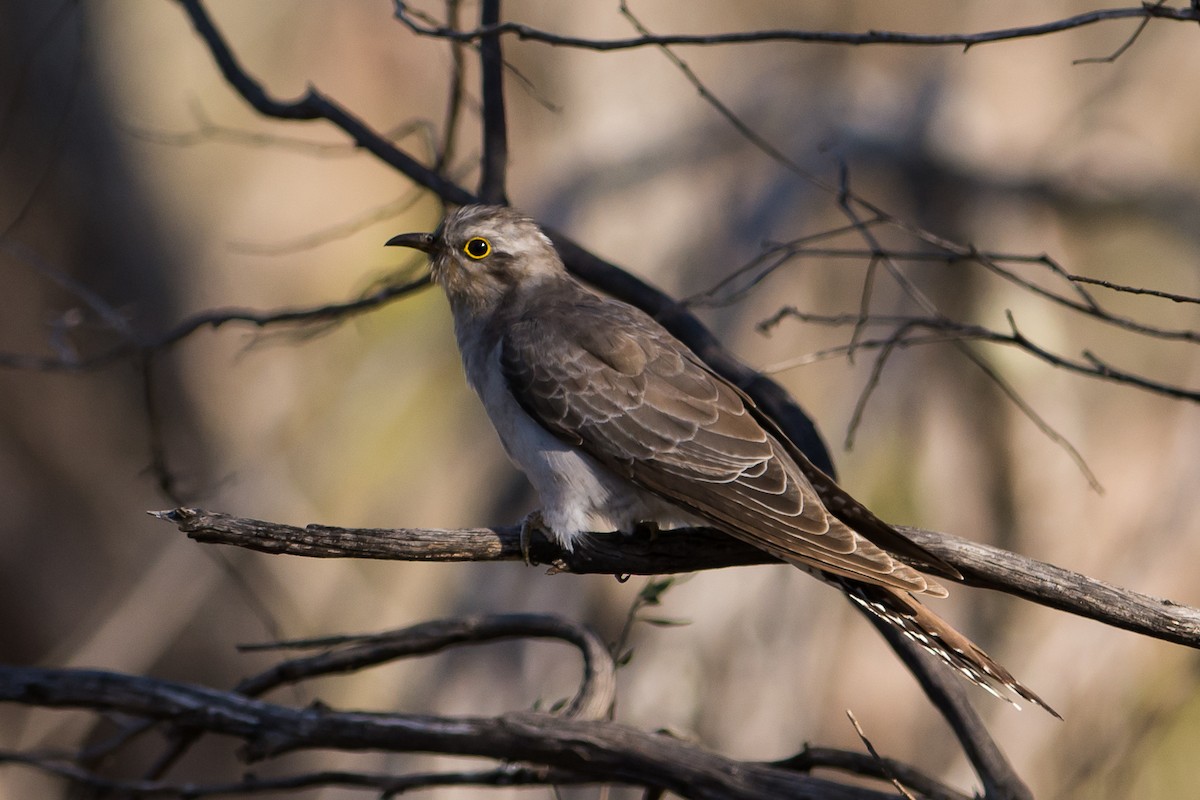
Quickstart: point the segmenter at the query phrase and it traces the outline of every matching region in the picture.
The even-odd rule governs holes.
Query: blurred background
[[[0,4],[0,352],[53,356],[90,353],[118,341],[114,325],[153,336],[192,313],[225,305],[274,310],[352,299],[391,275],[424,265],[381,244],[396,232],[433,229],[439,204],[324,124],[264,121],[232,93],[176,4],[112,1]],[[788,43],[679,49],[706,87],[791,160],[832,182],[845,162],[853,189],[903,220],[982,249],[1053,256],[1073,273],[1193,296],[1200,294],[1200,49],[1195,26],[1156,22],[1114,63],[1072,63],[1113,53],[1137,27],[1126,20],[1045,37],[970,48],[852,47]],[[643,580],[547,575],[519,564],[436,565],[281,558],[194,544],[144,511],[171,506],[150,473],[152,429],[134,363],[72,374],[0,369],[0,660],[8,663],[99,667],[225,687],[271,663],[269,655],[236,653],[238,642],[381,630],[466,612],[560,612],[615,640]],[[1196,405],[1055,370],[1018,352],[979,347],[990,363],[1086,459],[1104,493],[953,346],[900,351],[889,362],[849,451],[843,441],[873,359],[827,359],[776,374],[824,430],[844,485],[884,518],[993,543],[1144,592],[1200,606],[1199,415]],[[197,333],[156,361],[153,391],[167,463],[189,505],[301,525],[451,527],[514,522],[536,505],[462,379],[444,298],[430,290],[310,336],[231,327]],[[790,240],[846,224],[833,196],[790,172],[734,131],[657,49],[587,52],[507,39],[511,201],[598,253],[679,297],[695,295],[759,254],[764,242]],[[698,574],[672,588],[655,614],[690,624],[633,629],[634,659],[621,670],[617,719],[648,730],[664,728],[739,759],[785,758],[806,743],[862,748],[844,713],[851,708],[878,750],[974,791],[977,787],[952,735],[871,627],[834,592],[790,568],[760,567]],[[936,607],[1056,707],[1066,722],[977,696],[994,734],[1038,797],[1175,798],[1194,790],[1200,733],[1200,660],[1190,651],[997,595],[961,588]],[[430,164],[442,136],[452,61],[448,45],[413,37],[385,1],[208,3],[245,67],[276,97],[294,98],[313,85]],[[489,715],[568,697],[578,677],[577,656],[557,644],[511,644],[472,649],[304,686],[274,699],[361,709]],[[948,316],[1005,330],[1007,309],[1027,335],[1069,357],[1086,350],[1167,384],[1200,386],[1200,354],[1194,346],[1129,334],[1066,313],[972,265],[905,264],[906,272]],[[644,23],[659,34],[780,28],[964,32],[1038,23],[1091,9],[1087,2],[772,2],[633,5]],[[846,342],[850,333],[785,320],[765,336],[755,326],[785,305],[822,313],[856,313],[867,262],[848,259],[793,261],[736,304],[696,309],[735,353],[759,368]],[[614,4],[509,2],[505,17],[561,33],[611,39],[636,33]],[[0,707],[0,749],[74,746],[94,735],[88,715]],[[466,52],[467,96],[448,171],[472,187],[479,149],[477,71]],[[1197,329],[1198,306],[1096,291],[1113,311],[1166,327]],[[397,771],[445,766],[447,760],[315,754],[255,768],[259,773],[334,766]],[[66,796],[60,783],[12,765],[0,769],[0,798]],[[237,777],[231,742],[208,742],[175,776]],[[909,315],[919,310],[881,273],[872,309]],[[431,791],[438,798],[552,796],[548,789]],[[115,312],[106,320],[82,299],[89,291]],[[887,245],[913,251],[920,243],[891,232]]]

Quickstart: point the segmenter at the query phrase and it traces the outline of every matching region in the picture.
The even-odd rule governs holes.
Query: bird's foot
[[[533,534],[538,533],[545,534],[548,530],[543,519],[541,510],[533,510],[522,520],[520,532],[520,547],[523,559],[527,567],[536,565],[531,556],[531,545]]]

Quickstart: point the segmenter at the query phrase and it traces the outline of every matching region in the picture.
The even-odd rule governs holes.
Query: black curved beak
[[[386,242],[384,246],[394,246],[407,247],[419,250],[426,253],[434,253],[436,245],[436,238],[434,234],[430,233],[405,233],[393,237]]]

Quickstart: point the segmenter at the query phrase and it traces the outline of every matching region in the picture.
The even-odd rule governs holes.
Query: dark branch
[[[577,785],[597,783],[595,779],[572,772],[550,768],[508,765],[495,769],[471,771],[418,773],[399,775],[332,770],[275,777],[248,775],[241,781],[202,783],[175,783],[157,779],[127,780],[107,778],[78,766],[73,760],[60,756],[48,756],[0,750],[0,763],[25,765],[71,781],[77,785],[124,797],[165,797],[192,798],[230,796],[238,797],[266,793],[294,792],[307,789],[331,787],[373,790],[383,797],[396,796],[414,791],[444,786],[481,786],[485,787]],[[945,796],[953,800],[953,793]]]
[[[787,316],[803,321],[836,326],[890,325],[894,329],[887,337],[857,341],[824,350],[819,355],[803,357],[767,367],[765,371],[776,372],[836,354],[847,354],[857,349],[878,350],[885,356],[894,350],[913,346],[968,341],[978,341],[1015,347],[1052,366],[1088,376],[1131,386],[1176,399],[1200,402],[1200,389],[1192,389],[1155,380],[1111,365],[1088,351],[1083,352],[1080,359],[1072,359],[1049,350],[1030,339],[1017,328],[1011,312],[1007,314],[1011,332],[1005,333],[979,325],[958,322],[942,316],[927,317],[849,314],[835,315],[806,313],[792,307],[785,307],[758,326],[765,331]],[[915,335],[919,330],[933,331],[935,335]]]
[[[508,156],[507,131],[503,85],[504,65],[501,49],[501,36],[489,35],[482,38],[479,46],[481,70],[483,117],[482,173],[480,183],[479,196],[485,203],[507,205],[506,178]],[[480,13],[482,27],[487,28],[498,24],[500,17],[500,0],[483,0]]]
[[[1076,572],[1001,549],[942,533],[897,525],[900,532],[963,572],[964,584],[1002,592],[1109,625],[1189,647],[1200,648],[1200,610],[1102,582]],[[314,525],[303,528],[185,508],[153,513],[156,517],[171,522],[195,541],[233,545],[263,552],[323,558],[346,557],[417,561],[520,561],[520,526],[450,530],[422,529],[353,529]],[[592,533],[587,550],[564,551],[543,537],[534,537],[531,554],[535,560],[552,565],[554,570],[579,573],[656,575],[777,562],[759,550],[708,528],[664,532],[651,540]]]
[[[499,35],[512,35],[521,40],[598,51],[608,51],[660,46],[705,46],[778,42],[799,42],[864,46],[869,45],[958,46],[966,48],[978,45],[1046,35],[1114,20],[1129,19],[1160,19],[1185,22],[1200,21],[1200,11],[1194,8],[1176,8],[1157,4],[1115,9],[1096,10],[1045,23],[972,33],[929,34],[873,30],[862,32],[816,31],[789,29],[698,35],[679,34],[657,35],[648,34],[630,38],[601,40],[555,34],[520,23],[508,22],[485,26],[472,31],[462,31],[442,26],[421,24],[409,11],[406,3],[396,0],[396,17],[415,33],[462,42],[469,42]]]
[[[159,336],[147,337],[130,334],[126,340],[102,352],[84,357],[63,356],[45,357],[0,353],[0,367],[49,371],[75,372],[99,369],[135,356],[143,356],[171,347],[204,328],[217,329],[230,324],[247,324],[257,328],[285,325],[340,322],[380,306],[391,300],[408,295],[429,285],[428,275],[402,284],[391,284],[354,300],[306,308],[265,311],[240,308],[213,309],[189,317]]]
[[[804,775],[767,765],[739,762],[661,734],[649,734],[610,722],[573,720],[539,713],[513,713],[495,718],[461,717],[333,711],[320,706],[296,709],[198,686],[99,671],[25,668],[0,665],[0,701],[47,707],[81,708],[126,714],[243,739],[246,758],[260,760],[304,749],[373,750],[479,756],[505,761],[518,760],[569,771],[581,780],[662,788],[684,797],[702,800],[794,798],[833,800],[884,800],[892,795]]]
[[[332,123],[350,136],[354,143],[449,202],[463,205],[476,200],[471,194],[437,172],[424,166],[337,103],[327,98],[312,87],[301,97],[292,101],[281,101],[270,96],[259,81],[250,76],[236,59],[224,38],[199,0],[176,0],[188,15],[197,33],[209,49],[224,78],[253,108],[264,116],[278,119],[304,121],[323,119]]]
[[[1200,304],[1200,297],[1195,297],[1140,287],[1136,287],[1078,275],[1068,275],[1069,279],[1075,282],[1096,285],[1116,292],[1123,293],[1152,296],[1170,300],[1177,303]]]
[[[318,654],[285,661],[261,674],[242,681],[234,690],[241,694],[256,698],[277,688],[319,676],[353,671],[400,658],[437,653],[450,647],[515,639],[551,638],[566,642],[578,649],[583,659],[584,673],[578,691],[561,713],[565,716],[578,719],[606,719],[610,713],[615,699],[615,663],[606,645],[592,632],[581,625],[556,616],[540,614],[500,614],[475,617],[465,617],[421,623],[401,630],[366,635],[283,641],[242,647],[243,650],[321,650]]]
[[[929,800],[974,800],[970,796],[949,788],[921,771],[901,762],[885,757],[877,758],[871,755],[844,749],[806,746],[801,752],[787,759],[770,763],[775,766],[807,772],[819,768],[833,769],[884,780],[894,777],[907,787]]]
[[[487,616],[463,617],[422,623],[400,630],[364,635],[348,635],[243,646],[244,651],[283,650],[321,650],[318,654],[290,659],[239,683],[233,691],[244,697],[260,697],[278,688],[321,676],[354,672],[396,659],[433,654],[452,647],[515,639],[553,638],[570,644],[579,650],[583,661],[583,676],[578,691],[561,712],[562,716],[578,719],[608,719],[614,706],[616,687],[616,664],[608,648],[593,632],[581,625],[553,615],[535,614],[498,614]],[[173,744],[147,772],[147,778],[159,778],[198,740],[197,732],[187,731],[179,734]],[[145,731],[146,726],[115,740],[111,746],[118,749],[132,736]],[[93,749],[92,757],[110,752]]]

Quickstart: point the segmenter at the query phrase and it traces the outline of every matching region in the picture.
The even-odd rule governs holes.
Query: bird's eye
[[[480,237],[473,237],[467,241],[463,247],[463,252],[472,259],[476,260],[480,260],[488,256],[492,251],[491,245],[487,239]]]

